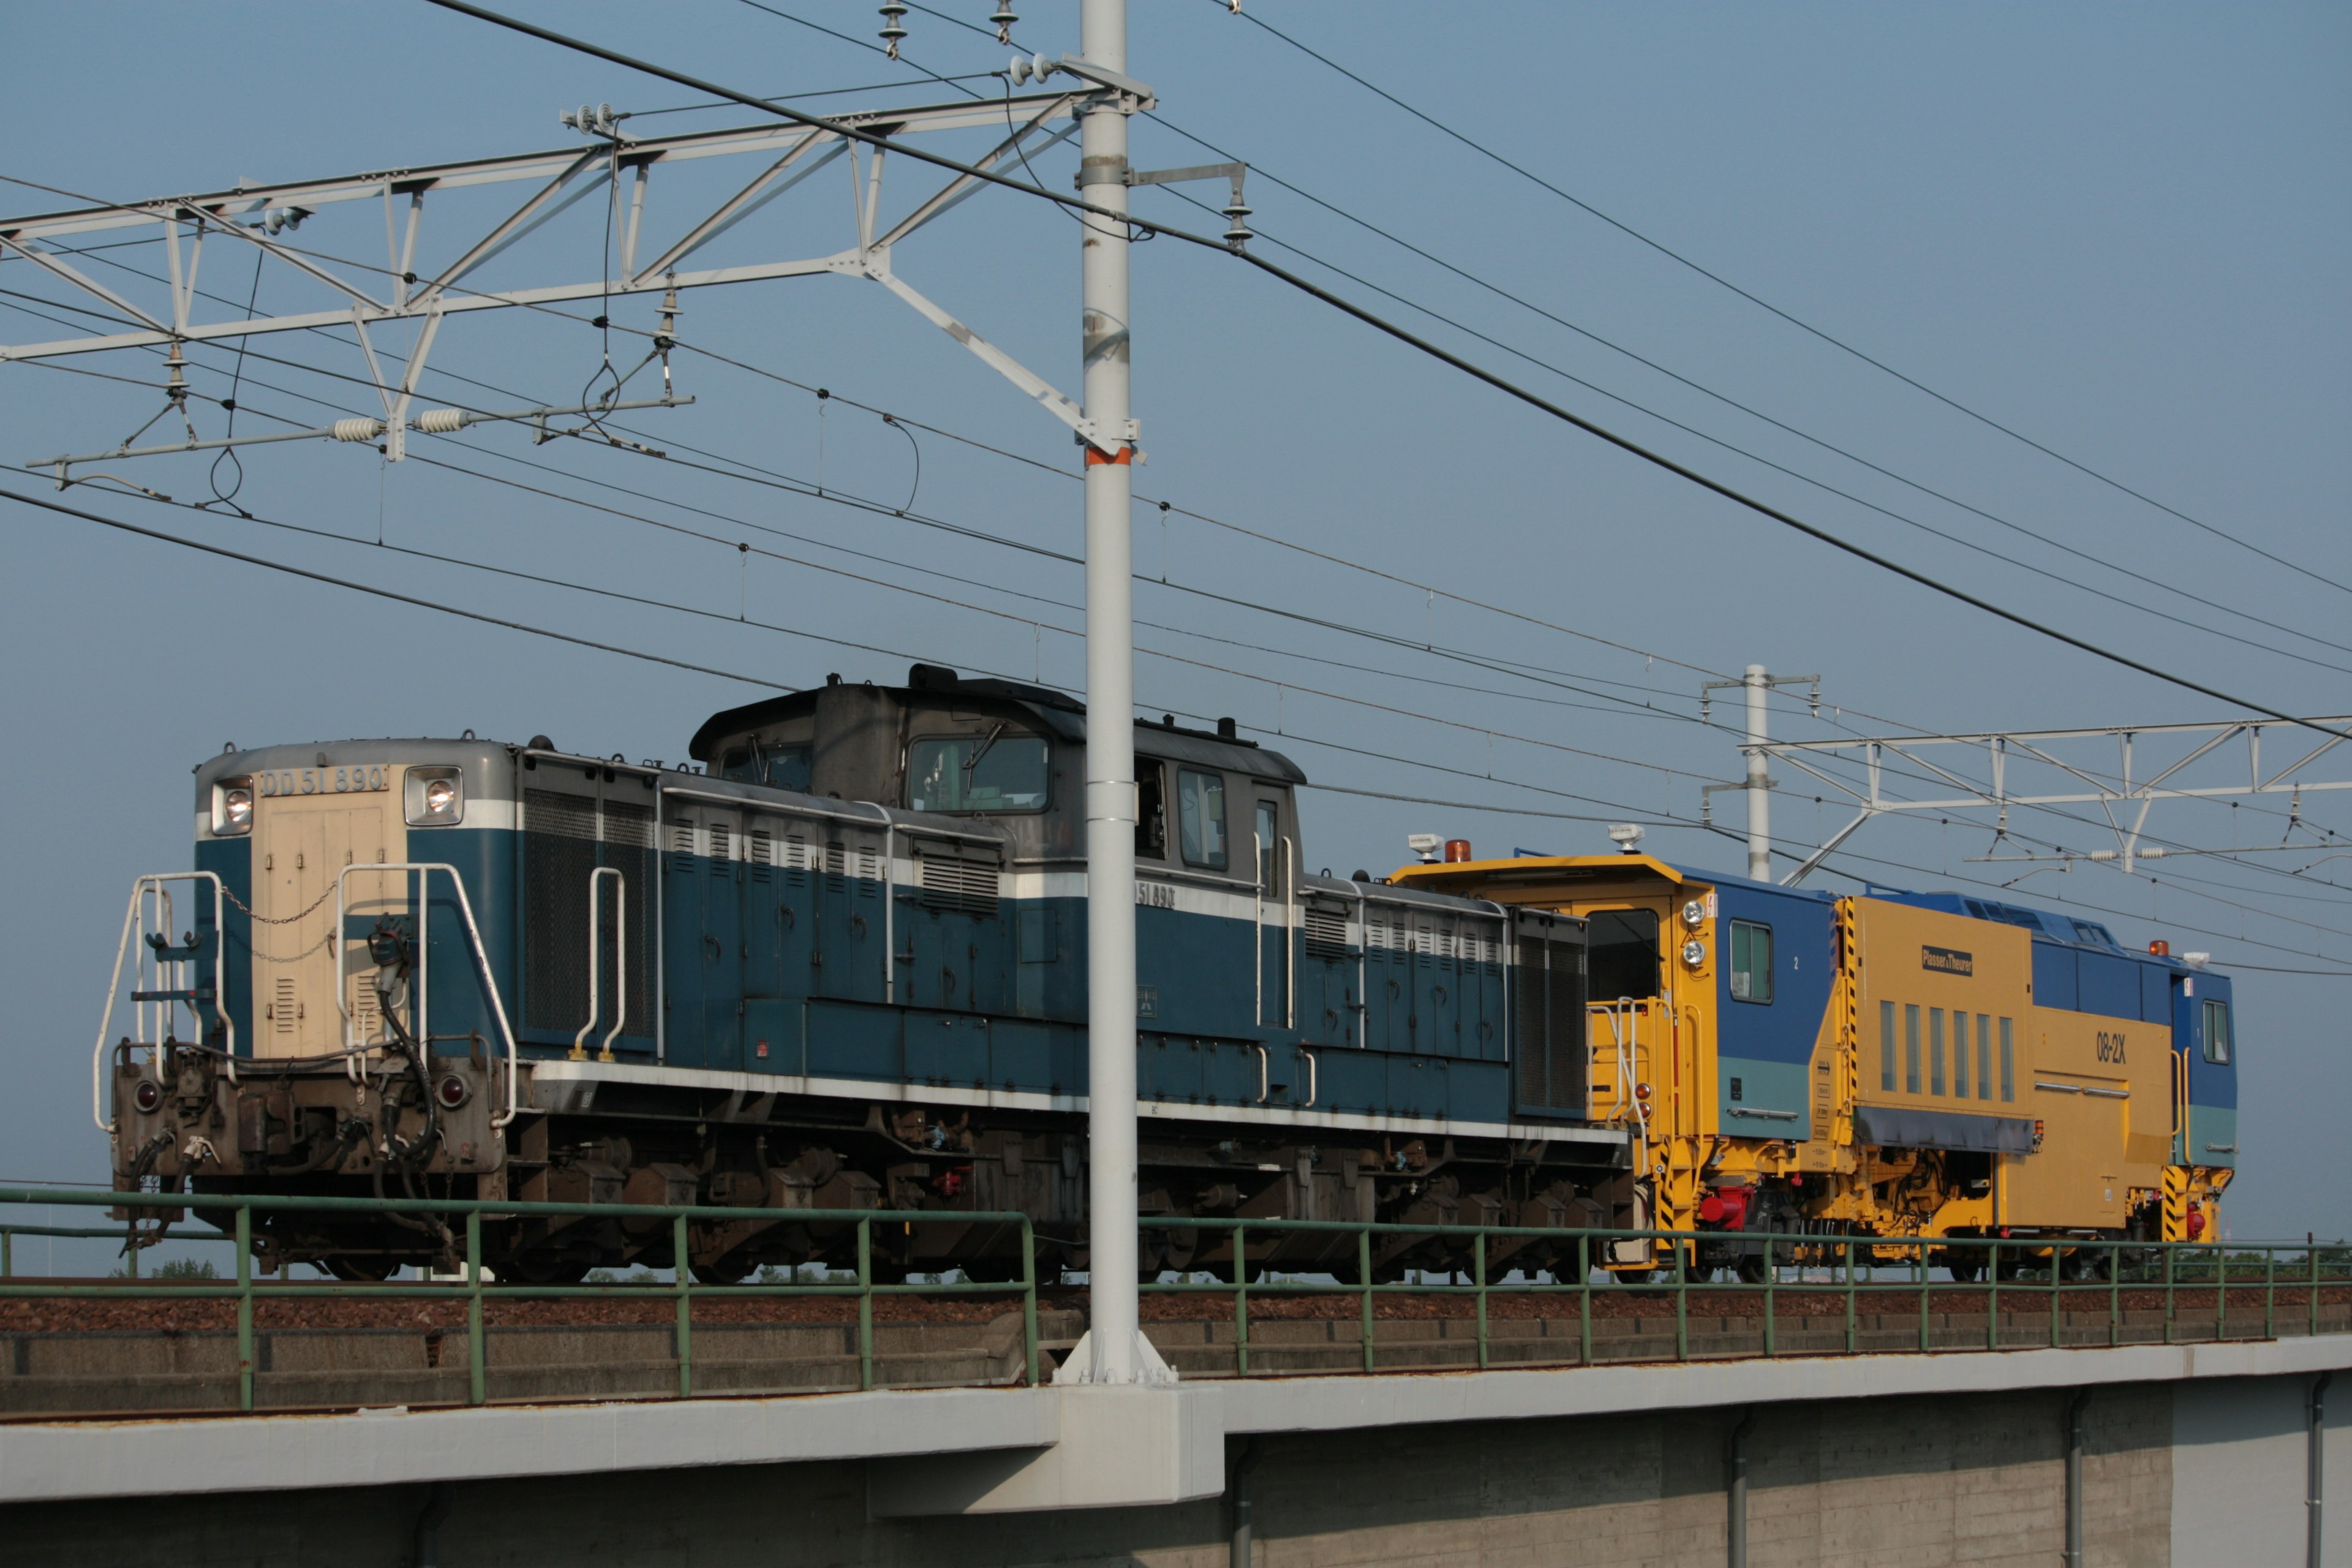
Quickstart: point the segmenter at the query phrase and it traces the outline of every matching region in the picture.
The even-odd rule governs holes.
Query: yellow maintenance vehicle
[[[1874,888],[1849,897],[1680,868],[1646,854],[1477,860],[1464,858],[1407,866],[1391,883],[1570,914],[1588,922],[1589,1117],[1632,1134],[1633,1177],[1617,1222],[1639,1228],[1722,1232],[1686,1262],[1754,1276],[1804,1251],[1772,1236],[2017,1237],[2002,1266],[2056,1257],[2081,1273],[2103,1267],[2107,1249],[2065,1246],[2086,1239],[2192,1242],[2220,1238],[2218,1204],[2237,1163],[2235,1050],[2230,982],[2154,944],[2147,953],[2126,951],[2097,922],[1969,896]],[[1982,1249],[1950,1249],[1935,1260],[1966,1279],[1983,1268]],[[1619,1248],[1610,1266],[1636,1274],[1664,1260],[1651,1249]]]

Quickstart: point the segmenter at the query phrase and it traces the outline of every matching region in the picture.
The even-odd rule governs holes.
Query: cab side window
[[[1224,782],[1221,774],[1187,769],[1179,769],[1179,823],[1181,857],[1187,865],[1224,871],[1229,865]]]
[[[1139,757],[1136,762],[1136,825],[1135,854],[1139,859],[1163,860],[1167,856],[1167,816],[1165,795],[1165,769],[1160,762]]]
[[[1772,929],[1767,924],[1733,920],[1730,923],[1727,978],[1730,995],[1736,1000],[1769,1005],[1773,1001],[1773,953]]]
[[[2228,1002],[2218,1000],[2206,1000],[2203,1005],[2203,1030],[2202,1049],[2204,1059],[2216,1064],[2229,1064],[2231,1060],[2231,1015]]]

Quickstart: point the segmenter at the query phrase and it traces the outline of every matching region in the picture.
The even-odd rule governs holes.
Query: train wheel
[[[1955,1283],[1972,1284],[1979,1282],[1983,1279],[1985,1268],[1983,1257],[1951,1250],[1943,1255],[1942,1260]]]
[[[2104,1249],[2080,1247],[2070,1250],[2064,1257],[2063,1267],[2063,1277],[2071,1281],[2084,1282],[2103,1280],[2108,1276],[2108,1253]]]
[[[520,1283],[554,1286],[577,1284],[585,1278],[592,1265],[589,1258],[582,1255],[543,1249],[511,1259],[505,1265],[506,1272]]]
[[[402,1265],[391,1257],[368,1255],[332,1255],[318,1260],[320,1266],[336,1279],[351,1282],[381,1282],[390,1278]]]
[[[740,1254],[730,1254],[707,1262],[695,1262],[690,1265],[690,1272],[697,1282],[708,1285],[730,1285],[741,1283],[752,1274],[755,1265],[750,1258]]]

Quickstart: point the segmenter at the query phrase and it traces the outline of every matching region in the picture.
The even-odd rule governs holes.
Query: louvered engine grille
[[[614,802],[600,803],[595,798],[527,789],[524,799],[524,1027],[575,1033],[588,1020],[589,876],[601,865],[619,869],[626,890],[626,1035],[644,1036],[652,1033],[651,958],[654,823],[651,807]],[[611,1002],[620,986],[621,934],[610,878],[599,881],[603,1013],[597,1021],[600,1034],[612,1025]]]
[[[1310,907],[1304,911],[1303,926],[1305,952],[1308,957],[1318,959],[1343,959],[1349,956],[1348,921],[1346,913]]]
[[[1516,1000],[1514,1042],[1517,1100],[1523,1111],[1560,1115],[1582,1115],[1586,1101],[1589,1052],[1586,1043],[1584,952],[1580,946],[1522,935],[1517,942]]]
[[[992,917],[997,913],[1000,892],[998,867],[992,863],[946,856],[926,855],[919,858],[920,901],[927,908],[954,910]]]

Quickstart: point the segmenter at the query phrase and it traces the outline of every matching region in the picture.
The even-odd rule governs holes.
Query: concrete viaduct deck
[[[0,1558],[58,1563],[1096,1563],[1205,1564],[1233,1561],[1235,1508],[1255,1525],[1254,1563],[2046,1563],[2063,1547],[2071,1500],[2089,1564],[2303,1562],[2315,1495],[2352,1496],[2352,1443],[2325,1444],[2343,1417],[2310,1401],[2327,1375],[2352,1365],[2352,1333],[2262,1342],[1197,1381],[1160,1388],[951,1388],[774,1397],[113,1421],[24,1421],[0,1426]],[[2321,1562],[2352,1563],[2352,1528],[2331,1531]],[[2078,1451],[2069,1484],[2069,1416]]]

